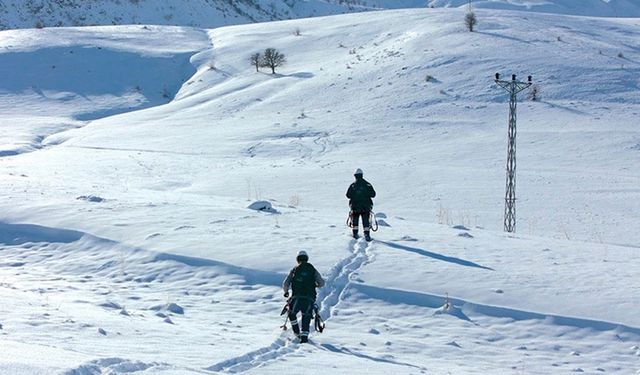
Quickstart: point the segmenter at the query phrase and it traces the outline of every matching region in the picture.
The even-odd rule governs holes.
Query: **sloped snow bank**
[[[16,30],[0,32],[0,74],[3,78],[0,82],[0,119],[4,127],[0,140],[0,157],[36,150],[44,146],[61,143],[63,139],[46,139],[49,135],[86,124],[90,120],[168,103],[174,98],[182,86],[197,70],[190,60],[194,53],[209,46],[209,41],[204,31],[174,27],[161,28],[146,26],[129,26],[116,29],[108,27],[79,29],[33,30]],[[39,115],[42,120],[34,121]]]
[[[573,15],[604,17],[640,17],[640,5],[637,1],[631,0],[521,0],[477,0],[472,3],[474,7],[480,8],[499,9],[516,10]],[[434,7],[467,7],[469,2],[466,0],[429,0],[427,6]]]

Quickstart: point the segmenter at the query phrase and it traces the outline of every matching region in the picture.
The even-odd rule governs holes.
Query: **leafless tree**
[[[260,65],[261,67],[261,54],[258,52],[251,54],[250,59],[249,59],[252,66],[255,66],[257,73],[259,70]]]
[[[263,67],[267,67],[271,68],[273,74],[275,74],[275,68],[283,65],[286,63],[286,59],[285,55],[278,51],[274,48],[266,48],[261,59],[261,64],[259,64]]]
[[[465,25],[470,32],[474,32],[474,28],[477,24],[477,19],[475,13],[472,11],[468,11],[470,12],[466,13],[464,23],[465,21]]]

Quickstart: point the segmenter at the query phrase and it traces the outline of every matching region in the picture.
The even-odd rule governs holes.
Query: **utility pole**
[[[507,163],[506,168],[506,187],[505,200],[504,223],[504,231],[511,233],[515,233],[516,229],[516,118],[517,94],[532,85],[532,76],[528,76],[527,82],[518,81],[515,74],[511,75],[511,80],[500,80],[500,73],[496,73],[494,82],[511,94],[509,104],[510,110],[509,114],[508,135]]]

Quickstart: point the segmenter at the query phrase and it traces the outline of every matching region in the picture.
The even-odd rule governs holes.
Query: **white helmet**
[[[297,261],[308,261],[309,258],[308,255],[305,250],[300,250],[297,255],[296,258]]]
[[[354,175],[363,175],[363,172],[361,168],[357,168],[354,173]]]

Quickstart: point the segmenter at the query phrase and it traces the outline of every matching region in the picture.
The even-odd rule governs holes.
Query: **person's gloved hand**
[[[287,298],[289,297],[289,292],[288,291],[284,293],[284,297]]]

